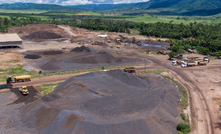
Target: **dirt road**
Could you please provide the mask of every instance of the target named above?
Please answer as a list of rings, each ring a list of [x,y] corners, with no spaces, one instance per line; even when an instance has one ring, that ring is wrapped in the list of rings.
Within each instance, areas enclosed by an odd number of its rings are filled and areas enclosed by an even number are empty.
[[[194,129],[192,133],[195,134],[215,134],[213,124],[213,120],[211,116],[210,110],[206,99],[200,88],[181,70],[174,67],[168,64],[168,62],[162,61],[153,56],[145,56],[141,55],[140,57],[150,60],[155,63],[166,68],[171,72],[173,77],[177,78],[185,87],[188,91],[189,95],[189,99],[191,111],[191,116],[193,121]]]
[[[70,37],[73,36],[77,36],[74,32],[73,34],[73,30],[70,30],[72,29],[68,26],[66,26],[58,25],[58,27],[63,29],[66,33],[68,33]]]

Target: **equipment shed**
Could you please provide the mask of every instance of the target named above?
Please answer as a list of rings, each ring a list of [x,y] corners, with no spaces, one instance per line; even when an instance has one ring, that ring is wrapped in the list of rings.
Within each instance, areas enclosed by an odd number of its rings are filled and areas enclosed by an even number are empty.
[[[0,47],[5,46],[17,46],[22,44],[22,39],[15,33],[11,34],[0,34]]]

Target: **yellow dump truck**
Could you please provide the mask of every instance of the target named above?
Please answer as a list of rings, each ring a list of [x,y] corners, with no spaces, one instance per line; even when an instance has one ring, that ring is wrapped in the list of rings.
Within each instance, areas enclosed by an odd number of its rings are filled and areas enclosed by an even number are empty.
[[[29,92],[26,86],[21,86],[23,87],[19,88],[19,91],[24,95],[28,95],[29,93]]]
[[[31,81],[31,76],[29,75],[21,75],[23,76],[18,76],[14,77],[14,79],[15,83],[20,82]]]
[[[158,51],[157,54],[159,54],[166,55],[167,53],[167,52],[160,50],[162,51]]]

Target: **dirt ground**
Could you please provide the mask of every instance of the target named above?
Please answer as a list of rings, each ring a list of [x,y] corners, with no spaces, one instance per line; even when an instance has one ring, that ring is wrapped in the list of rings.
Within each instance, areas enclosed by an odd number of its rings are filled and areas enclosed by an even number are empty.
[[[194,129],[193,133],[217,133],[221,133],[220,129],[221,115],[220,109],[221,103],[221,96],[220,85],[221,85],[219,73],[221,70],[221,60],[213,60],[206,66],[202,66],[183,68],[179,66],[173,67],[167,55],[141,55],[136,52],[145,52],[162,50],[166,50],[169,46],[169,44],[164,42],[157,42],[149,41],[149,39],[154,40],[160,40],[155,38],[136,35],[129,35],[125,33],[115,33],[107,32],[108,38],[100,38],[96,36],[105,32],[92,32],[85,29],[75,28],[67,26],[46,25],[42,24],[43,25],[29,25],[25,27],[15,28],[10,28],[9,33],[22,31],[21,37],[26,36],[34,32],[46,30],[60,35],[65,38],[61,38],[46,40],[23,40],[23,44],[20,49],[4,50],[0,50],[0,68],[5,69],[9,65],[21,64],[30,66],[34,68],[34,70],[45,69],[41,66],[48,62],[52,63],[56,66],[51,67],[49,64],[49,68],[54,68],[55,71],[59,71],[85,67],[91,68],[105,65],[109,66],[114,65],[117,63],[105,64],[97,64],[97,66],[90,64],[78,64],[78,66],[70,65],[70,61],[64,59],[72,58],[71,61],[80,62],[74,58],[86,58],[88,62],[88,56],[93,58],[97,56],[96,54],[103,51],[107,52],[109,55],[109,59],[112,55],[115,58],[126,59],[124,63],[128,63],[128,59],[134,59],[132,63],[133,65],[137,61],[147,61],[149,66],[149,70],[155,69],[156,70],[164,69],[168,72],[167,74],[172,76],[184,84],[190,92],[190,102],[188,102],[194,106],[187,109],[187,113],[195,112],[191,119],[195,120]],[[83,45],[91,49],[91,53],[85,52],[79,53],[70,51]],[[134,36],[137,42],[138,41],[144,44],[148,44],[145,46],[138,46],[130,42]],[[51,50],[62,52],[62,53],[54,55],[44,55],[44,51],[53,51]],[[116,38],[121,38],[120,34],[125,38],[125,42],[118,43],[113,40]],[[28,54],[33,54],[28,57],[37,57],[32,55],[35,54],[41,57],[36,59],[30,58],[24,58]],[[106,43],[107,45],[103,46],[99,45],[90,45],[94,42]],[[195,56],[202,58],[204,56],[191,54],[191,58]],[[53,76],[50,81],[56,81],[57,76]],[[10,93],[5,93],[12,97],[10,103],[14,99]],[[11,108],[6,108],[2,111],[12,110],[12,106]],[[68,67],[63,68],[61,64],[65,64]],[[0,100],[7,99],[1,95]],[[35,83],[41,82],[40,78]],[[20,62],[10,62],[16,60]],[[110,39],[111,43],[106,42]],[[167,39],[159,39],[163,41]],[[116,47],[120,45],[120,49]],[[66,76],[63,78],[67,78],[70,76]],[[18,107],[13,105],[13,108]],[[4,129],[3,124],[0,124]],[[12,132],[11,128],[9,132]],[[92,52],[92,56],[90,56]]]
[[[195,123],[196,131],[191,132],[196,134],[201,133],[220,133],[221,132],[220,125],[219,125],[221,121],[220,118],[221,114],[220,109],[221,100],[220,81],[220,77],[219,72],[221,71],[220,64],[221,66],[221,61],[219,60],[211,60],[210,63],[209,62],[207,66],[200,66],[194,67],[182,68],[179,66],[172,66],[172,62],[168,60],[168,56],[158,55],[153,57],[157,59],[161,62],[157,64],[160,64],[165,66],[169,66],[170,69],[177,71],[177,72],[183,74],[181,75],[187,78],[192,82],[188,83],[190,87],[190,94],[193,94],[192,95],[191,99],[195,102],[194,106],[195,112],[193,116],[193,118],[197,118],[197,121]],[[202,59],[205,56],[193,54],[188,55],[191,57],[198,57]],[[173,77],[177,78],[178,73],[174,73],[170,73]],[[205,126],[211,126],[211,124],[213,128],[209,128],[205,130]],[[211,116],[211,118],[212,122],[210,122],[209,116]],[[198,88],[199,89],[198,94],[196,88]],[[182,78],[178,80],[182,81]],[[206,102],[207,104],[209,106],[206,106]],[[212,130],[211,129],[215,130],[212,132]],[[200,100],[202,101],[204,102],[200,102]],[[193,108],[192,111],[194,111]],[[210,113],[210,115],[207,114]],[[184,81],[183,84],[185,83]],[[187,112],[188,113],[191,111]]]

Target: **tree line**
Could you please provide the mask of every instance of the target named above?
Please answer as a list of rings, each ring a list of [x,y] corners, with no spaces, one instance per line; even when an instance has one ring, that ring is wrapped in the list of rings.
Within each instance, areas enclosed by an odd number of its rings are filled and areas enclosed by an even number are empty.
[[[50,24],[63,25],[67,25],[75,27],[84,28],[91,30],[102,30],[112,32],[125,32],[130,33],[130,29],[135,29],[139,31],[140,35],[151,36],[162,38],[168,38],[171,46],[170,48],[173,52],[177,53],[181,53],[189,48],[192,49],[196,49],[199,53],[204,54],[215,54],[221,51],[221,24],[208,25],[195,22],[185,25],[183,23],[179,24],[165,23],[160,22],[156,23],[139,23],[123,20],[109,19],[105,19],[93,17],[78,16],[78,17],[69,18],[51,19],[43,20],[38,18],[28,17],[16,17],[4,18],[0,17],[0,32],[7,32],[9,27],[13,27],[24,26],[28,24]]]

